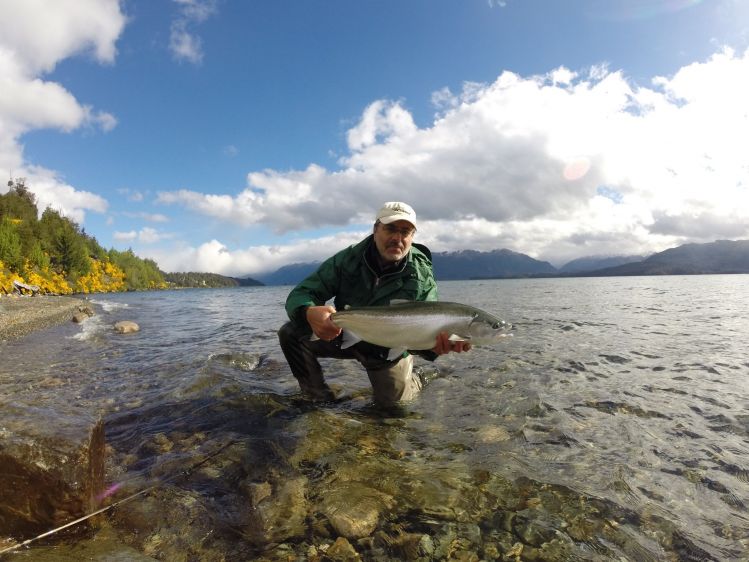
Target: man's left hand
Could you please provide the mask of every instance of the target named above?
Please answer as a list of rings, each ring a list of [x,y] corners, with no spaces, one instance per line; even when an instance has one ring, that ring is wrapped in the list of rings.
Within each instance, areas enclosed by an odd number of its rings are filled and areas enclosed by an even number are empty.
[[[470,350],[472,346],[471,346],[470,342],[462,340],[458,341],[451,341],[447,332],[440,332],[437,337],[436,344],[432,351],[438,355],[442,355],[451,352],[459,353]]]

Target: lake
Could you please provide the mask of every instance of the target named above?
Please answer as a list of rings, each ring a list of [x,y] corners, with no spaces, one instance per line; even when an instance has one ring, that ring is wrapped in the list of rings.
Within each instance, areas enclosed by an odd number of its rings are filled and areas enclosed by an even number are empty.
[[[417,399],[393,412],[373,408],[367,375],[356,362],[324,361],[328,381],[343,391],[336,403],[312,405],[302,400],[277,343],[276,331],[285,320],[284,303],[289,286],[93,295],[98,313],[82,325],[64,325],[0,346],[0,404],[14,404],[32,423],[61,425],[101,414],[105,420],[108,448],[107,483],[114,486],[103,506],[151,486],[156,488],[110,511],[95,527],[35,546],[14,556],[39,560],[113,559],[234,560],[346,559],[347,554],[365,560],[749,560],[749,275],[461,281],[440,283],[440,299],[475,305],[515,324],[513,336],[494,346],[416,363],[432,380]],[[142,329],[137,334],[115,334],[111,326],[118,320],[135,320]],[[37,383],[51,378],[61,382],[52,388]]]

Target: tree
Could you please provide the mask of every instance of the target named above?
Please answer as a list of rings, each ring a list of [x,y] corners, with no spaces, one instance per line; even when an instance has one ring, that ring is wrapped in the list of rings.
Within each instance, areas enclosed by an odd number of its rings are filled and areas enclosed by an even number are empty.
[[[74,290],[83,292],[167,288],[163,276],[155,262],[138,258],[132,251],[118,252],[113,249],[107,252],[94,237],[89,235],[77,224],[51,208],[46,208],[39,218],[34,194],[27,187],[24,178],[9,182],[10,191],[0,197],[0,283],[5,283],[9,278],[31,279],[47,293],[69,293]]]
[[[14,223],[14,219],[4,216],[0,220],[0,261],[4,263],[10,270],[20,272],[23,266],[23,258],[21,240]]]
[[[54,241],[54,247],[55,253],[51,258],[61,270],[66,271],[72,277],[76,278],[89,272],[90,270],[90,261],[85,243],[71,227],[63,227],[57,234]]]

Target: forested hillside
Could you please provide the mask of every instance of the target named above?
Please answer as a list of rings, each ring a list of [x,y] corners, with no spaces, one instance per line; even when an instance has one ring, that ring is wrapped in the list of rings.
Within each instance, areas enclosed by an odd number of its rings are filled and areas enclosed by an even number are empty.
[[[9,192],[0,196],[0,292],[11,293],[14,280],[40,287],[40,292],[48,294],[59,294],[105,292],[165,288],[165,280],[155,261],[136,257],[131,250],[121,252],[114,249],[106,250],[74,222],[49,207],[39,216],[34,194],[30,192],[23,179],[9,182]]]
[[[191,272],[179,272],[177,273],[166,273],[164,276],[167,283],[175,287],[186,288],[219,288],[234,287],[261,286],[264,284],[252,278],[237,278],[225,276],[213,273]]]

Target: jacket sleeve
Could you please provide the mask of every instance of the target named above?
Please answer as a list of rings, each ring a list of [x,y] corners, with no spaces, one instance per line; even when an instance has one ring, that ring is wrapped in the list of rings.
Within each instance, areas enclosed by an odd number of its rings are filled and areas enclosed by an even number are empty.
[[[338,261],[338,254],[323,262],[317,270],[297,285],[288,295],[285,306],[288,317],[296,326],[309,330],[309,326],[307,322],[305,312],[308,306],[321,306],[336,295],[340,275]]]

